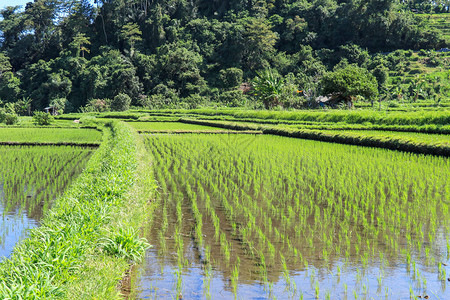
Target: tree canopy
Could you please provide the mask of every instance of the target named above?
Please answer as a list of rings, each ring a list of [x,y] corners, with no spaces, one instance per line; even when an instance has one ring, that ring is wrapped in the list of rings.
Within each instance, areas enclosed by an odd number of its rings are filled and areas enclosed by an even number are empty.
[[[353,63],[342,68],[338,68],[334,71],[328,72],[323,76],[321,81],[322,89],[322,94],[326,95],[329,94],[340,96],[347,99],[351,99],[352,97],[361,96],[371,99],[378,95],[378,85],[375,76],[368,71],[367,69],[359,67]]]
[[[438,32],[422,26],[410,9],[423,5],[416,1],[380,0],[361,1],[319,0],[195,0],[96,0],[93,6],[89,0],[34,0],[22,8],[8,6],[0,11],[0,99],[4,102],[13,102],[30,98],[32,109],[39,109],[59,99],[67,99],[70,110],[77,110],[97,99],[110,100],[121,94],[129,95],[132,105],[146,105],[154,107],[159,103],[183,103],[201,97],[220,102],[223,93],[243,95],[234,91],[245,91],[241,84],[250,81],[270,68],[300,89],[309,88],[320,82],[321,75],[325,74],[324,84],[335,72],[327,73],[344,58],[350,63],[369,71],[357,73],[365,76],[374,69],[378,80],[382,81],[386,70],[373,63],[372,53],[404,49],[429,49],[444,46],[444,40]]]

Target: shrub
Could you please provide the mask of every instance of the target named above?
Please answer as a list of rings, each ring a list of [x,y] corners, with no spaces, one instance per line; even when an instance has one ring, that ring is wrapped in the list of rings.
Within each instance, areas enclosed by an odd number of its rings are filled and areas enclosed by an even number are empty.
[[[114,98],[111,102],[110,107],[112,111],[125,111],[129,109],[131,103],[131,99],[127,94],[121,93],[114,97]]]
[[[63,114],[65,112],[69,112],[72,110],[72,106],[70,102],[65,98],[55,98],[57,99],[53,99],[50,103],[50,106],[53,106],[57,108],[59,114]]]
[[[50,125],[54,121],[54,117],[47,113],[39,111],[35,111],[33,117],[33,123],[40,126]]]
[[[204,100],[204,98],[198,94],[192,94],[182,100],[183,103],[180,103],[180,106],[185,108],[188,109],[194,109],[198,107]]]
[[[4,121],[6,125],[13,125],[17,123],[18,123],[19,119],[17,114],[10,113],[6,113],[5,116]]]
[[[242,91],[238,90],[234,90],[230,91],[227,91],[222,93],[219,97],[219,101],[225,105],[231,107],[237,107],[242,105],[244,101],[243,102],[244,99]]]
[[[112,101],[109,99],[93,99],[89,101],[87,105],[81,108],[80,107],[80,111],[83,113],[94,112],[108,112],[110,109],[109,103]]]
[[[0,108],[0,123],[3,123],[5,119],[6,115],[6,113],[3,108]]]
[[[239,86],[242,82],[243,78],[243,72],[241,69],[235,68],[229,68],[220,71],[220,79],[224,88],[231,88]]]

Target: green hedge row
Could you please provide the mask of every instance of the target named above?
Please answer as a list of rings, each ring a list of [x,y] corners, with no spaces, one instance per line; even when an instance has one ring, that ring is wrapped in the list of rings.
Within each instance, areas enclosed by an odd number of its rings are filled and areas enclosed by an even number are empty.
[[[29,236],[16,246],[10,258],[0,263],[0,299],[30,299],[67,298],[78,299],[89,295],[98,299],[119,298],[117,285],[124,271],[129,267],[129,263],[140,258],[149,244],[139,238],[136,228],[139,222],[135,219],[137,209],[145,212],[145,208],[147,199],[137,200],[142,202],[129,205],[130,194],[135,185],[138,167],[137,152],[137,137],[126,124],[115,122],[105,122],[103,142],[89,162],[85,170],[61,197],[56,200],[51,210],[44,218],[40,226],[29,231]]]

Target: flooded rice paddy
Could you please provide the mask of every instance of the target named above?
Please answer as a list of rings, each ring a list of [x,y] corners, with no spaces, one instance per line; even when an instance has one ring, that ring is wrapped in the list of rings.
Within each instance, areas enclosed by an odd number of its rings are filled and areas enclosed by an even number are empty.
[[[9,256],[15,244],[26,236],[27,230],[37,226],[43,216],[49,209],[53,201],[72,181],[83,170],[93,151],[92,149],[76,147],[53,147],[43,146],[36,147],[0,146],[0,261]]]
[[[145,261],[136,271],[133,298],[240,299],[294,298],[299,299],[408,299],[418,297],[433,299],[450,299],[450,161],[446,158],[271,136],[222,136],[196,135],[180,136],[163,135],[147,138],[147,147],[154,157],[155,177],[161,186],[147,230],[147,237],[153,246],[147,253]]]

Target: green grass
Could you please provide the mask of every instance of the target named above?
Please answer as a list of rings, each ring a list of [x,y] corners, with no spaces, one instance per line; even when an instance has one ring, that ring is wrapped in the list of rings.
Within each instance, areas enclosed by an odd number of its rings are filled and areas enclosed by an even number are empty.
[[[15,128],[19,127],[22,128],[26,127],[35,128],[81,128],[85,127],[90,128],[90,127],[78,122],[73,121],[77,118],[60,119],[56,119],[49,125],[42,126],[36,125],[33,121],[32,117],[26,116],[21,116],[18,123],[13,125],[7,125],[2,123],[0,124],[0,128]]]
[[[147,132],[170,131],[209,131],[220,131],[227,130],[221,128],[191,124],[187,124],[179,122],[129,122],[128,124],[132,127],[138,131],[143,132]]]
[[[58,143],[65,144],[63,143],[78,144],[99,144],[101,141],[101,132],[94,129],[83,129],[61,128],[0,128],[0,142],[30,143]]]

